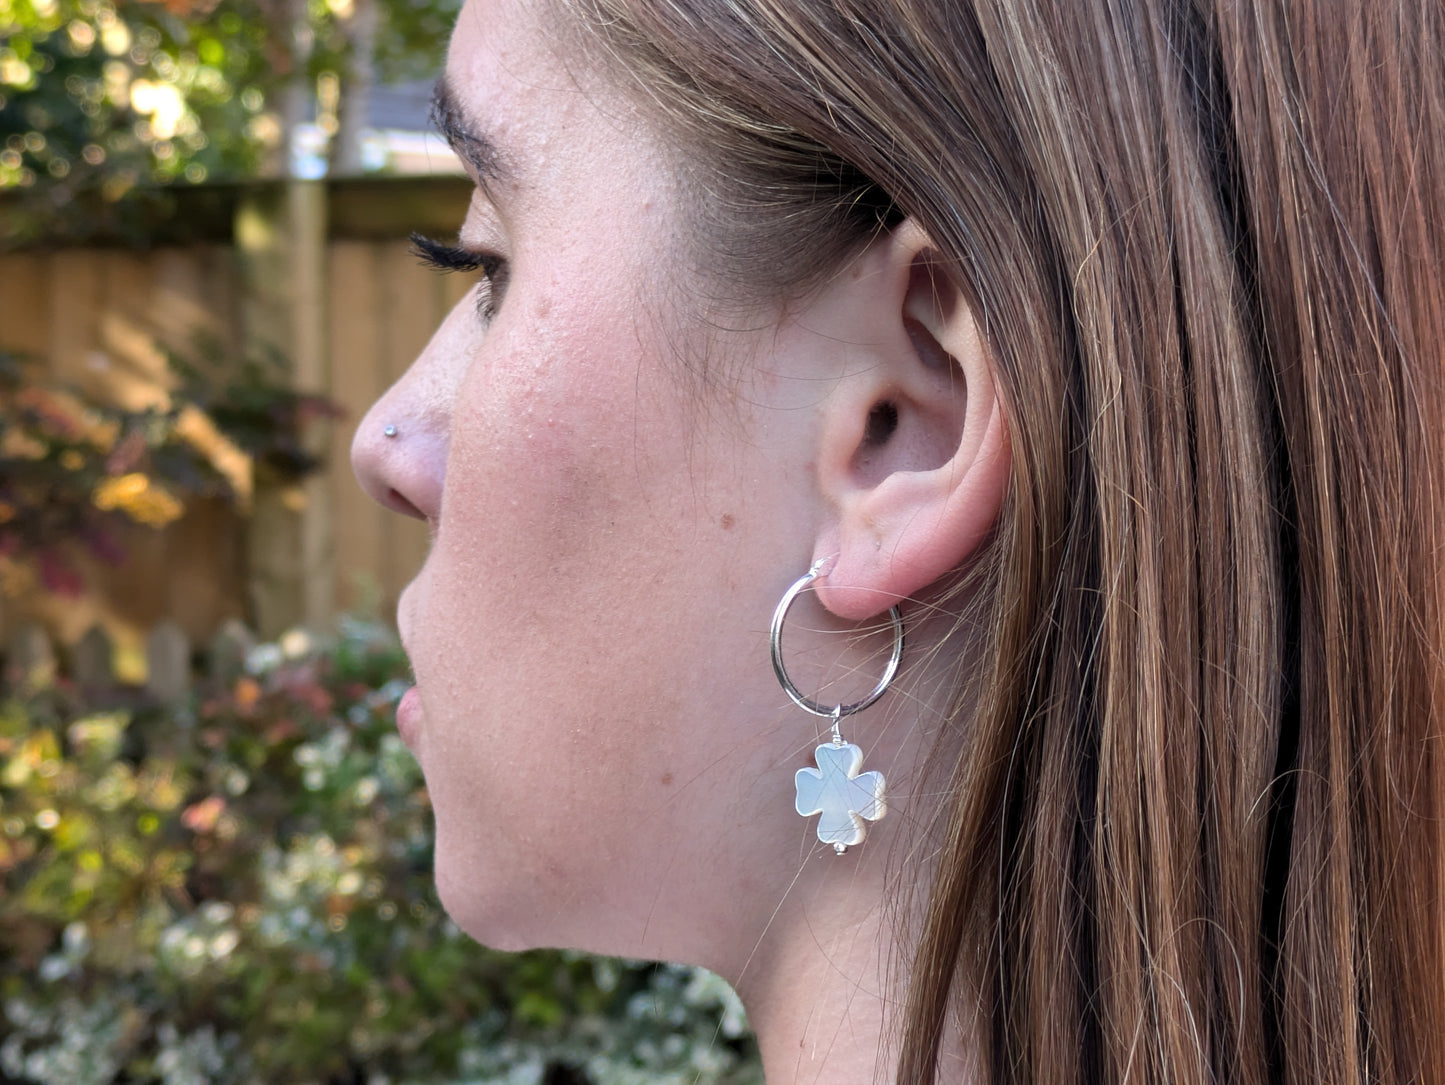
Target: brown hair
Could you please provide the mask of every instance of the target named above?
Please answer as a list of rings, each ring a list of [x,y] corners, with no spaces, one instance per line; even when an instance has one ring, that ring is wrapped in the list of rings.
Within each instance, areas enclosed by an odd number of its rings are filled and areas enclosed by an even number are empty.
[[[721,278],[761,292],[802,288],[817,268],[905,215],[921,223],[974,303],[1007,405],[1015,478],[994,542],[974,571],[988,583],[990,662],[957,711],[972,724],[942,816],[946,843],[911,975],[898,1080],[930,1083],[951,1009],[967,998],[983,1007],[983,1064],[995,1081],[1445,1082],[1445,758],[1442,742],[1445,350],[1445,9],[1415,0],[1089,0],[960,0],[571,0],[601,42],[693,150],[682,170],[710,214],[694,240]]]

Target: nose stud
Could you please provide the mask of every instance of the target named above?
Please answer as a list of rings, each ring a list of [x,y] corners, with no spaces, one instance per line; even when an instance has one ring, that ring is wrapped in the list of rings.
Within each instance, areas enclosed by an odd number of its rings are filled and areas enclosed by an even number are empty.
[[[387,439],[395,438],[398,434],[398,430],[395,424],[387,424],[383,430],[383,434]]]

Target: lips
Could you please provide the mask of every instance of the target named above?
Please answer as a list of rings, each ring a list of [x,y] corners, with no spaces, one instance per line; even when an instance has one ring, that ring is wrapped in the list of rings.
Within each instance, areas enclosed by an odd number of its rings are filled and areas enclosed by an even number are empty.
[[[411,686],[402,696],[397,706],[396,715],[398,731],[403,741],[415,754],[421,732],[423,711],[419,691],[416,686]]]
[[[421,733],[423,717],[423,708],[418,687],[414,684],[401,696],[396,709],[396,719],[399,735],[407,746],[416,754]],[[397,613],[397,626],[402,648],[409,661],[413,658],[409,644],[406,599],[413,585],[408,585],[399,601]]]

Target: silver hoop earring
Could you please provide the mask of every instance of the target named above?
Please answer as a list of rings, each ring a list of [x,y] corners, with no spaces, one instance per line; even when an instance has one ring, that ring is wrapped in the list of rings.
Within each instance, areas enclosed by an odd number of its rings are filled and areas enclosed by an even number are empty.
[[[788,612],[796,598],[816,580],[824,563],[820,560],[787,589],[774,611],[770,629],[770,651],[774,672],[787,696],[803,710],[831,721],[831,741],[815,747],[815,767],[800,768],[795,775],[795,810],[804,817],[821,814],[816,830],[820,841],[832,845],[836,853],[841,855],[851,846],[862,843],[868,832],[864,821],[877,821],[886,814],[884,775],[876,771],[860,772],[863,754],[859,747],[842,739],[841,720],[874,704],[886,692],[897,672],[904,645],[904,625],[897,605],[888,611],[893,635],[892,655],[879,682],[870,694],[855,703],[826,706],[806,697],[789,678],[782,657],[781,633]]]

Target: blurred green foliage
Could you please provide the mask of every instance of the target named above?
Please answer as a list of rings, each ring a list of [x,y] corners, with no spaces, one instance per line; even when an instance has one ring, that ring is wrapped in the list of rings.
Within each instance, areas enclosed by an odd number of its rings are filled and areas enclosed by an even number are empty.
[[[23,688],[0,712],[0,1079],[48,1085],[318,1083],[544,1082],[759,1083],[762,1078],[736,997],[705,971],[552,952],[498,955],[465,938],[443,914],[435,900],[430,862],[431,816],[418,769],[393,729],[393,706],[407,684],[405,661],[389,633],[350,621],[329,644],[319,646],[296,634],[250,652],[245,673],[178,706],[87,707],[64,684]]]
[[[109,236],[143,241],[149,229],[173,211],[167,186],[254,177],[268,158],[284,161],[285,134],[277,109],[278,91],[292,78],[311,86],[325,73],[346,93],[355,51],[354,22],[359,5],[375,5],[379,29],[367,42],[370,64],[383,80],[426,77],[438,71],[460,0],[308,0],[298,12],[279,0],[0,0],[0,192],[11,196],[0,226],[0,242],[17,243]]]
[[[6,231],[14,239],[83,233],[122,214],[119,201],[137,187],[254,174],[276,122],[265,114],[267,82],[273,78],[267,26],[247,0],[225,0],[194,13],[162,4],[93,0],[0,0],[0,187],[23,196]]]

